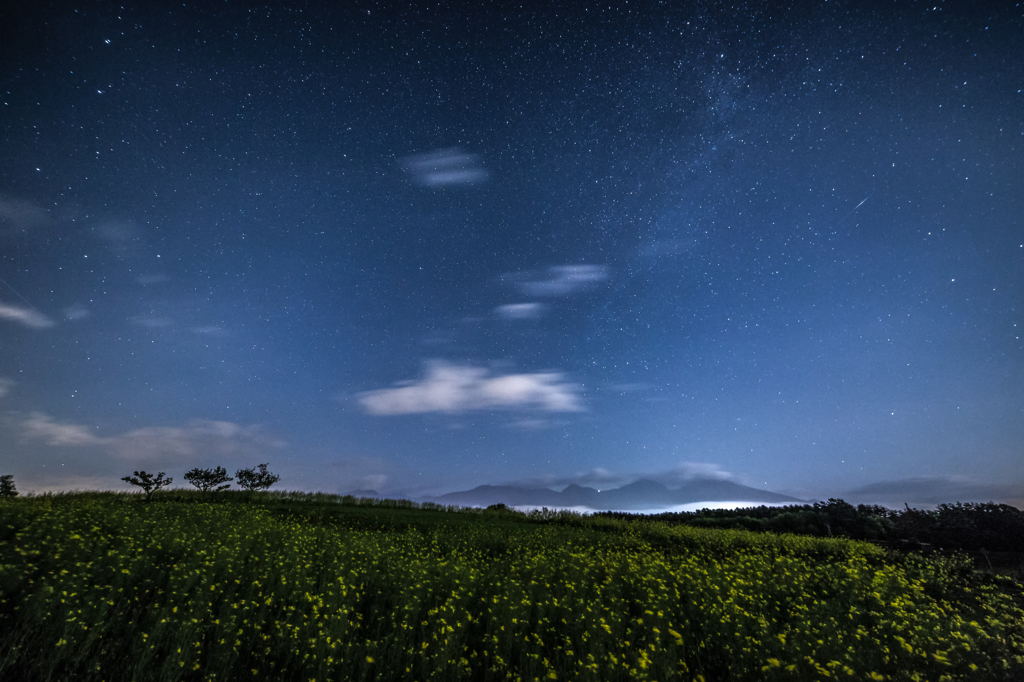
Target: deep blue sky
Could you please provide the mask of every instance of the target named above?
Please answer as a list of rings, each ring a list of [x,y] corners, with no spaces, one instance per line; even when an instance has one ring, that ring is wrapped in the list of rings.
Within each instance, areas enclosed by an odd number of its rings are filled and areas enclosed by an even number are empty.
[[[163,470],[178,478],[193,465],[235,468],[267,461],[285,488],[415,495],[507,482],[612,486],[645,475],[667,482],[714,475],[809,498],[843,494],[869,484],[915,479],[933,486],[981,486],[995,496],[1024,498],[1024,93],[1024,8],[1015,4],[808,2],[786,8],[645,2],[557,3],[533,11],[512,5],[348,2],[290,8],[240,3],[22,3],[0,15],[0,463],[22,489],[115,488],[132,469]]]

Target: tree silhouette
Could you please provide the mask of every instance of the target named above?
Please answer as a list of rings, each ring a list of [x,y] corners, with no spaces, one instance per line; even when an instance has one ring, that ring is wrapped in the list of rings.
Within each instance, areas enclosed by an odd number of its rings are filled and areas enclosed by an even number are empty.
[[[268,489],[281,478],[280,477],[267,471],[267,464],[265,463],[246,469],[238,469],[235,474],[239,486],[249,491],[264,490]]]
[[[169,477],[165,478],[165,472],[160,472],[155,476],[144,471],[135,471],[133,476],[126,476],[121,479],[131,484],[142,488],[146,493],[146,500],[149,501],[153,493],[161,489],[170,485],[173,479]]]
[[[220,491],[230,487],[230,483],[233,479],[227,475],[227,471],[222,467],[219,466],[213,469],[204,469],[194,468],[184,475],[184,479],[204,493],[211,490]]]
[[[0,475],[0,497],[17,497],[18,493],[14,484],[13,475]]]

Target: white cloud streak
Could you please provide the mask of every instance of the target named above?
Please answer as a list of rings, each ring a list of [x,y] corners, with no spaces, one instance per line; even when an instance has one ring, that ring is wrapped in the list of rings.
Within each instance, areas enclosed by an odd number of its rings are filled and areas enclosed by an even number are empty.
[[[48,415],[41,413],[34,413],[20,423],[22,436],[28,440],[39,441],[52,446],[84,446],[101,444],[103,439],[95,435],[87,426],[74,424],[64,424],[56,422]]]
[[[495,308],[495,313],[500,317],[511,320],[534,319],[540,317],[544,310],[545,306],[540,303],[517,303],[513,304],[502,305]]]
[[[358,395],[359,402],[368,413],[383,416],[437,412],[458,413],[474,410],[537,410],[549,412],[579,412],[585,410],[578,394],[579,386],[563,381],[563,374],[556,372],[513,374],[491,377],[486,369],[462,365],[435,362],[428,364],[426,375],[420,380],[400,387],[367,391]]]
[[[489,175],[486,170],[478,166],[477,155],[462,152],[458,147],[407,157],[402,163],[412,175],[417,183],[429,187],[438,187],[475,184],[485,181]]]
[[[656,472],[635,472],[617,473],[604,468],[598,467],[586,472],[568,476],[554,476],[525,479],[514,484],[525,486],[563,487],[572,484],[601,489],[621,487],[639,480],[650,480],[659,482],[670,488],[676,488],[695,480],[719,480],[736,481],[736,477],[715,464],[696,462],[684,462],[671,470]]]
[[[19,323],[27,327],[34,329],[40,329],[54,327],[56,323],[46,316],[31,308],[24,307],[0,303],[0,319],[4,319]]]
[[[110,436],[98,436],[95,428],[79,424],[59,422],[49,415],[37,412],[16,421],[23,440],[58,447],[91,447],[101,449],[122,460],[143,461],[170,458],[180,461],[210,456],[226,457],[245,456],[258,456],[284,446],[284,442],[269,435],[258,425],[245,426],[223,421],[193,420],[183,426],[171,427],[145,427]]]
[[[582,265],[551,266],[544,275],[534,272],[519,272],[502,277],[513,283],[526,295],[540,297],[555,297],[572,295],[592,288],[609,277],[609,270],[605,265]]]
[[[669,485],[680,485],[693,480],[723,480],[734,481],[735,477],[730,473],[720,468],[717,464],[698,462],[684,462],[674,469],[658,474],[657,480]]]

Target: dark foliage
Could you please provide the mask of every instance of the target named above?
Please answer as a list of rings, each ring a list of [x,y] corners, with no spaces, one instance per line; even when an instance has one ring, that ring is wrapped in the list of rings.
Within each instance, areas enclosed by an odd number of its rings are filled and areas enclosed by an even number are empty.
[[[1024,552],[1024,511],[1008,505],[992,503],[960,503],[939,505],[936,510],[922,510],[906,507],[903,511],[872,505],[852,505],[840,499],[831,499],[811,505],[765,506],[742,509],[706,509],[695,512],[674,512],[647,516],[604,511],[602,515],[617,518],[642,518],[699,527],[731,528],[782,533],[793,533],[825,537],[845,537],[882,543],[897,547],[912,548],[932,547],[937,549],[973,552]]]
[[[155,477],[145,471],[135,471],[133,476],[126,476],[120,479],[134,485],[140,487],[145,491],[147,502],[151,499],[154,492],[170,485],[173,480],[171,477],[165,477],[165,472],[159,472]]]
[[[18,493],[13,479],[13,475],[7,474],[9,475],[0,475],[0,497],[17,497]]]
[[[221,491],[230,487],[230,483],[233,479],[227,475],[227,471],[222,467],[219,466],[213,469],[204,469],[194,468],[184,475],[184,479],[203,492],[214,491]]]
[[[275,483],[280,480],[280,476],[268,472],[267,468],[268,464],[264,463],[247,469],[241,469],[237,470],[235,476],[239,486],[251,492],[259,490],[267,490]]]

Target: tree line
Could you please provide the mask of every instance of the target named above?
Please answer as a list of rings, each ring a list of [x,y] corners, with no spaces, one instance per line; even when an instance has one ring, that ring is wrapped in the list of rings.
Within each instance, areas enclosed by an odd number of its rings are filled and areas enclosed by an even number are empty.
[[[234,478],[228,476],[227,470],[219,466],[212,469],[194,468],[184,474],[184,479],[204,493],[223,491],[230,487],[231,481],[236,481],[240,487],[250,492],[267,489],[280,480],[280,476],[267,471],[268,464],[264,463],[248,468],[236,470]],[[125,476],[120,479],[140,488],[145,492],[147,501],[151,499],[154,493],[169,486],[173,482],[173,478],[168,476],[162,471],[155,475],[143,470],[137,470],[130,476]],[[12,475],[0,475],[0,497],[17,497],[18,493]]]
[[[645,519],[701,527],[726,528],[865,540],[896,547],[927,548],[973,552],[1024,552],[1024,511],[1009,505],[992,503],[968,503],[940,504],[935,510],[919,510],[905,505],[905,509],[892,509],[875,505],[853,505],[842,500],[832,498],[825,502],[775,507],[764,506],[740,509],[708,509],[692,512],[674,512],[646,515],[602,511],[600,515],[623,519]]]
[[[250,492],[269,489],[273,484],[280,480],[280,476],[267,471],[267,463],[244,469],[238,469],[235,473],[235,478],[229,477],[226,470],[219,466],[212,469],[194,468],[184,474],[184,479],[204,493],[221,491],[229,488],[231,480],[236,480],[240,487]],[[174,478],[164,476],[166,472],[160,472],[155,476],[144,471],[135,471],[132,476],[124,476],[121,480],[142,488],[149,500],[155,492],[170,485]]]
[[[919,510],[905,505],[905,509],[892,509],[876,505],[854,505],[833,497],[827,501],[804,505],[770,506],[735,509],[705,509],[693,512],[671,512],[649,515],[607,511],[595,515],[623,519],[652,520],[699,527],[740,529],[763,532],[789,533],[826,537],[844,537],[904,548],[955,550],[971,552],[1007,552],[1024,553],[1024,511],[1009,505],[992,503],[968,503],[940,504],[935,510]],[[183,475],[185,480],[204,493],[213,493],[229,488],[232,481],[247,491],[267,490],[281,478],[268,471],[266,463],[245,469],[238,469],[233,479],[222,466],[209,469],[194,468]],[[136,471],[121,479],[143,489],[148,501],[155,492],[170,485],[174,479],[161,472],[154,475],[144,471]],[[18,496],[12,475],[1,475],[0,480],[0,497]]]

